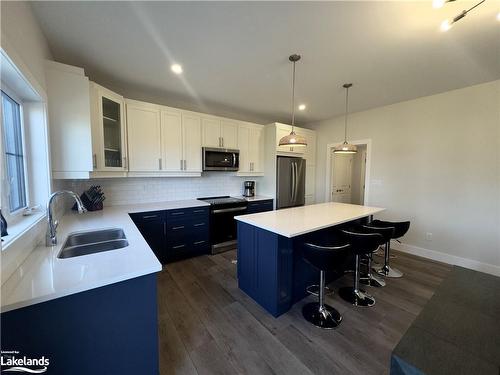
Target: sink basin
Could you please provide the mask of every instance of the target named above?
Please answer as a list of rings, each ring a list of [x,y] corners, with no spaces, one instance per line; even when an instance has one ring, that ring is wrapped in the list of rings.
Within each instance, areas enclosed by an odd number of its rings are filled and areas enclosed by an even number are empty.
[[[123,230],[119,228],[114,228],[112,229],[98,230],[94,231],[80,232],[69,234],[62,248],[57,257],[62,259],[80,256],[123,248],[129,245]]]

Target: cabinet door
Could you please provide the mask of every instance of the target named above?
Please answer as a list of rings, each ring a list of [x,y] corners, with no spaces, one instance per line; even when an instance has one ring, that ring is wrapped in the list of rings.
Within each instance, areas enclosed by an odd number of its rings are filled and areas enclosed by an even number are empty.
[[[202,145],[205,147],[222,147],[221,144],[220,120],[212,118],[202,118],[201,122],[202,126]]]
[[[127,118],[129,145],[129,171],[159,171],[159,160],[161,156],[160,139],[160,114],[158,109],[147,105],[143,106],[136,104],[127,104]]]
[[[202,136],[201,127],[201,118],[198,116],[184,113],[182,116],[183,132],[183,148],[184,170],[194,172],[201,172],[202,168],[201,140]]]
[[[246,173],[251,171],[251,163],[252,163],[251,159],[250,140],[251,128],[244,126],[240,126],[238,133],[238,142],[237,147],[240,151],[239,160],[240,165],[239,166],[239,172],[242,172]]]
[[[251,163],[251,172],[263,172],[263,164],[264,132],[263,128],[257,127],[250,129],[249,144]]]
[[[112,170],[121,171],[126,170],[126,142],[123,97],[112,92],[111,91],[99,86],[98,91],[98,119],[97,121],[100,126],[99,133],[100,138],[99,151],[100,160],[97,163],[97,169],[114,171]]]
[[[172,110],[161,110],[161,133],[162,155],[162,170],[167,171],[182,171],[182,119],[181,112]]]
[[[226,120],[221,120],[221,129],[222,147],[229,149],[236,149],[238,144],[238,123],[234,121]]]

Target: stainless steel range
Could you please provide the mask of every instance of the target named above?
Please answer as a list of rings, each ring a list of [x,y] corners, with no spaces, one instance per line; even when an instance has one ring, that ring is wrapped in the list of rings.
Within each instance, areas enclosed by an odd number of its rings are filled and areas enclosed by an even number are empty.
[[[225,196],[221,196],[219,197],[214,197],[198,198],[198,200],[204,201],[210,204],[210,238],[212,254],[214,254],[233,249],[236,244],[237,228],[236,221],[234,217],[245,213],[247,209],[247,201],[244,199]]]

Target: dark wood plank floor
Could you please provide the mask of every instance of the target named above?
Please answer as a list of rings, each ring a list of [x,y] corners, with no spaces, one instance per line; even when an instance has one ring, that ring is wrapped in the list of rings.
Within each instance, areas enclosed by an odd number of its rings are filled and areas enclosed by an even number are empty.
[[[344,320],[340,327],[333,331],[318,329],[304,320],[301,314],[302,305],[315,299],[309,297],[295,305],[291,311],[276,319],[262,309],[237,287],[235,258],[237,252],[231,251],[219,255],[199,257],[167,265],[159,275],[158,289],[160,353],[160,374],[388,374],[391,351],[450,270],[450,266],[401,253],[391,262],[406,274],[400,279],[389,279],[386,288],[369,288],[377,302],[373,308],[356,308],[346,303],[335,294],[327,299],[327,303],[338,309],[343,315]],[[347,275],[330,285],[335,291],[341,286],[352,284],[352,275]]]

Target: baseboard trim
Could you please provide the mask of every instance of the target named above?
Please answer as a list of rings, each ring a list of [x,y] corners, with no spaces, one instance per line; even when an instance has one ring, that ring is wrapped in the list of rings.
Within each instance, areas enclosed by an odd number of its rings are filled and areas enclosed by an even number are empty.
[[[403,243],[393,242],[395,243],[391,243],[391,247],[399,251],[441,262],[453,265],[457,265],[466,268],[498,276],[500,276],[500,266],[497,266],[480,262],[475,260],[456,256],[411,245]]]

